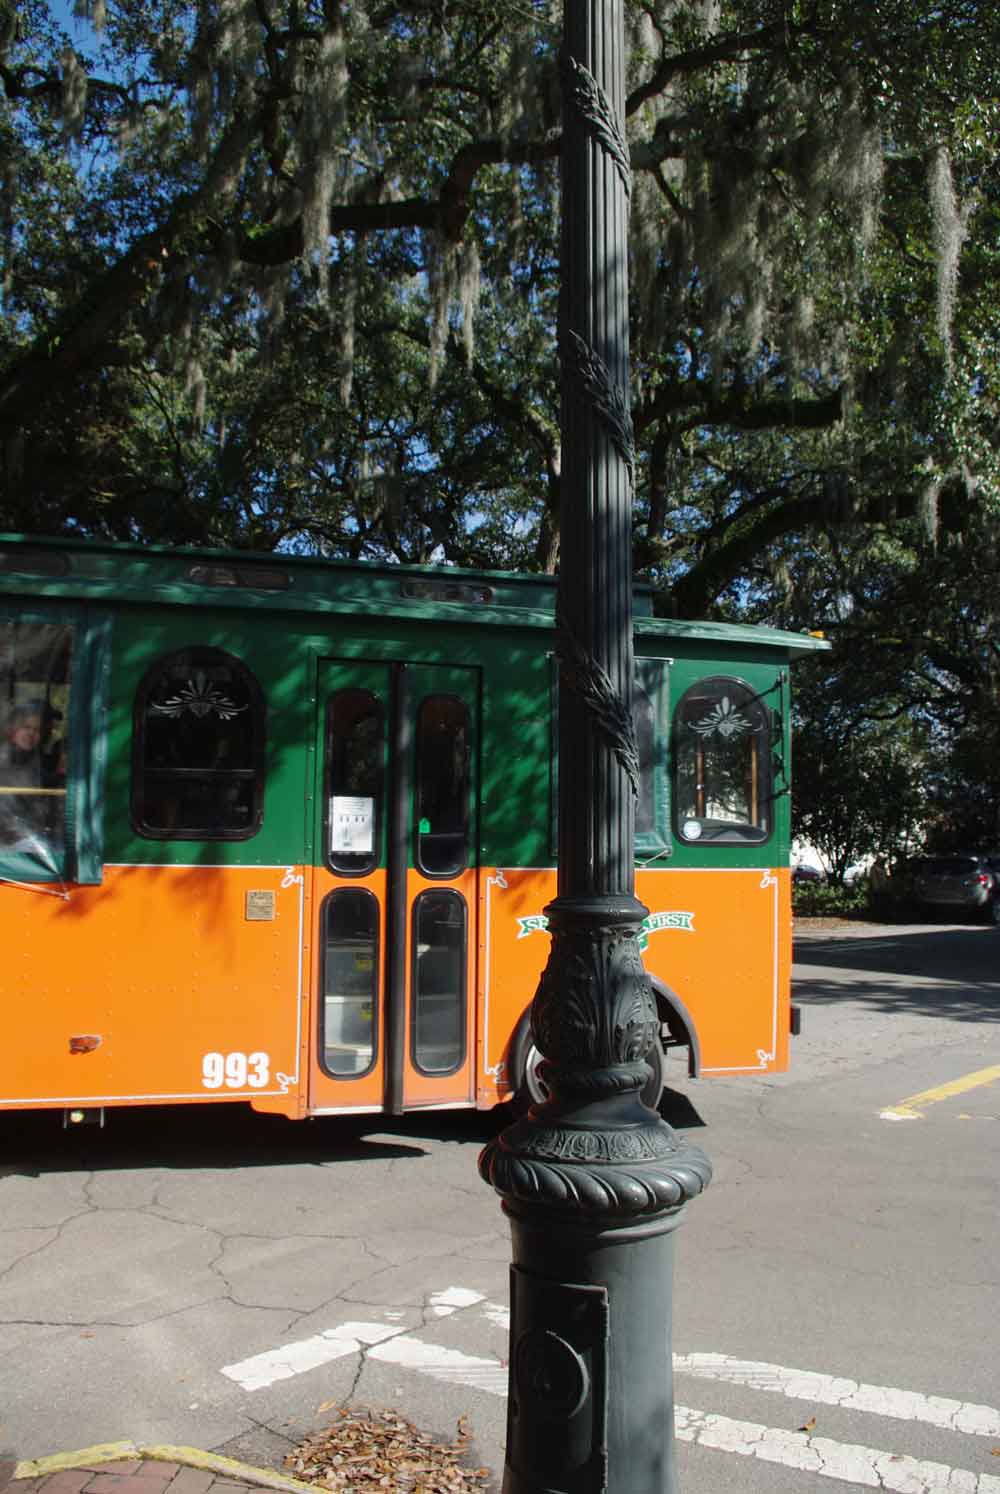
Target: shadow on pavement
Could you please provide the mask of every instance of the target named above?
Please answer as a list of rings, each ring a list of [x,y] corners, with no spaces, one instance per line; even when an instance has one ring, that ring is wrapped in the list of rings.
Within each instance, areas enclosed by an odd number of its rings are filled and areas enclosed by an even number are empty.
[[[253,1112],[247,1105],[211,1105],[107,1108],[104,1127],[62,1128],[61,1111],[7,1112],[0,1117],[0,1176],[68,1171],[158,1168],[186,1170],[297,1165],[329,1166],[344,1162],[426,1157],[429,1149],[422,1143],[433,1136],[471,1144],[487,1139],[489,1118],[469,1111],[450,1114],[447,1128],[440,1114],[435,1115],[433,1131],[417,1117],[343,1116],[296,1122]]]
[[[842,933],[833,938],[815,934],[795,939],[792,998],[812,1005],[848,1001],[891,1012],[908,1012],[978,1022],[1000,1020],[1000,941],[995,930],[973,927],[956,927],[940,929],[867,931],[855,937]],[[821,971],[845,972],[838,978],[825,978]],[[852,971],[857,978],[843,978]]]
[[[207,1106],[108,1107],[104,1126],[63,1129],[61,1111],[11,1111],[0,1114],[0,1177],[61,1172],[156,1168],[186,1170],[297,1165],[334,1166],[338,1163],[424,1158],[430,1154],[427,1143],[449,1143],[480,1148],[510,1121],[503,1106],[493,1111],[460,1110],[413,1113],[400,1117],[378,1115],[323,1117],[297,1122],[257,1113],[241,1104],[218,1104]],[[678,1131],[705,1124],[685,1094],[667,1088],[659,1112]]]
[[[658,1112],[670,1126],[678,1131],[704,1127],[706,1123],[692,1103],[690,1097],[682,1092],[665,1087]]]

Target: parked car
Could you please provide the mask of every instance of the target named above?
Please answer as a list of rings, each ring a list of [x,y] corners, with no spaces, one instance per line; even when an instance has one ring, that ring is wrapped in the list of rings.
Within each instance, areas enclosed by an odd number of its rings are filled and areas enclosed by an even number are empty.
[[[822,871],[815,867],[807,864],[801,864],[792,868],[792,883],[820,883],[824,881],[825,877]]]
[[[919,858],[913,865],[913,897],[919,908],[975,913],[1000,923],[1000,904],[995,900],[994,893],[1000,894],[1000,857],[996,875],[990,864],[990,858],[977,853],[954,853],[949,855]]]

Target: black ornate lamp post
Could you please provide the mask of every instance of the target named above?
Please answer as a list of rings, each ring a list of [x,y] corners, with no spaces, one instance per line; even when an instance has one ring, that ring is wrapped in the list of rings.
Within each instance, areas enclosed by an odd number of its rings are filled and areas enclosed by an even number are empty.
[[[479,1169],[501,1196],[512,1227],[510,1395],[504,1494],[674,1493],[673,1414],[670,1337],[673,1233],[685,1204],[708,1184],[712,1169],[699,1149],[684,1144],[638,1096],[648,1072],[642,1057],[658,1037],[657,1015],[636,940],[646,910],[634,895],[634,816],[638,766],[631,712],[633,667],[631,541],[633,455],[628,386],[627,228],[630,169],[623,128],[624,40],[622,0],[565,0],[563,72],[563,196],[561,342],[563,457],[560,583],[559,867],[557,898],[547,907],[552,950],[532,1005],[532,1027],[552,1096],[485,1149]]]

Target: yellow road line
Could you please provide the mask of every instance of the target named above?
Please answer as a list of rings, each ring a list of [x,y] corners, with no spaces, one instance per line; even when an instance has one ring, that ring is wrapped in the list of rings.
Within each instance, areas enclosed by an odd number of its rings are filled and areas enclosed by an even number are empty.
[[[890,1120],[921,1119],[921,1111],[931,1105],[968,1091],[1000,1080],[1000,1064],[971,1073],[942,1085],[924,1091],[907,1098],[895,1106],[880,1112],[880,1118]]]

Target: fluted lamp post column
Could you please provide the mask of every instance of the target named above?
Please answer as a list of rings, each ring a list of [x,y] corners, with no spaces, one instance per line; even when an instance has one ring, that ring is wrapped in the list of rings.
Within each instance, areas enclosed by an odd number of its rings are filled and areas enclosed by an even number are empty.
[[[551,1095],[484,1149],[479,1169],[500,1195],[512,1229],[510,1380],[504,1494],[624,1494],[674,1494],[671,1298],[674,1230],[688,1201],[707,1185],[712,1171],[702,1151],[683,1142],[639,1097],[648,1072],[643,1056],[659,1038],[657,1013],[637,944],[645,909],[634,894],[634,828],[638,762],[631,710],[633,663],[631,544],[633,450],[628,385],[627,224],[631,176],[624,132],[624,33],[622,0],[564,0],[563,83],[561,364],[563,465],[559,594],[559,843],[557,896],[547,909],[552,948],[531,1007],[532,1030]]]

